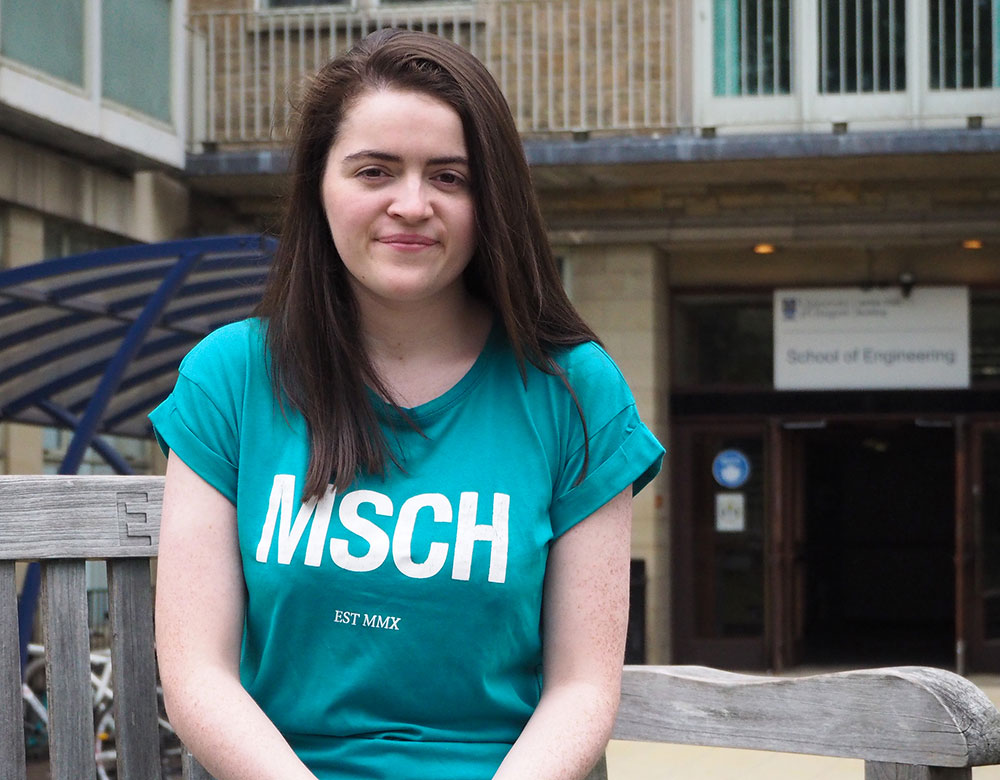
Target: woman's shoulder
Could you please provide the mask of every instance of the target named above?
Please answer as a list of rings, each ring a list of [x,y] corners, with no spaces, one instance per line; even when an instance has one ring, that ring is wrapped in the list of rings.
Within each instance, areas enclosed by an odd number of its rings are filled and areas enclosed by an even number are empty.
[[[263,322],[256,318],[249,318],[224,325],[212,331],[190,350],[180,364],[181,373],[215,374],[236,371],[242,373],[255,364],[262,361],[265,353],[265,327]]]
[[[600,344],[593,341],[587,341],[575,345],[558,348],[551,353],[553,360],[565,373],[570,382],[620,383],[625,384],[625,379],[617,364]]]

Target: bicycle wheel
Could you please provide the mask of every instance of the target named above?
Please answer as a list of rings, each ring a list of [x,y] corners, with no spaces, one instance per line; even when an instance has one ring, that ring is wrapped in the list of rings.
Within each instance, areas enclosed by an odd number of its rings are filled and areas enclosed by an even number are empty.
[[[30,661],[25,670],[22,697],[26,758],[30,761],[47,759],[49,750],[46,677],[44,657]]]
[[[112,780],[117,777],[117,754],[115,744],[115,726],[112,707],[109,701],[94,713],[95,731],[94,746],[98,780]]]

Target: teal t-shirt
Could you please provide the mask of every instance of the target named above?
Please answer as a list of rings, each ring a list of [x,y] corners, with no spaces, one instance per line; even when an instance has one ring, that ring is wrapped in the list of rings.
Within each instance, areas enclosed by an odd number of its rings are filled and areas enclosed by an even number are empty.
[[[331,486],[320,500],[300,501],[309,454],[305,420],[292,408],[280,409],[270,386],[262,322],[248,319],[213,332],[183,360],[175,390],[150,416],[160,442],[236,505],[240,548],[248,594],[240,672],[243,684],[320,780],[388,779],[483,780],[492,776],[538,703],[541,690],[541,608],[546,561],[550,543],[631,484],[637,493],[658,471],[664,450],[638,417],[632,396],[616,365],[597,344],[585,344],[554,353],[582,406],[590,439],[587,476],[577,482],[584,460],[583,428],[572,397],[561,380],[530,367],[524,382],[502,328],[497,325],[469,373],[439,398],[408,411],[418,431],[372,394],[384,430],[402,465],[381,476],[363,475],[339,495]]]

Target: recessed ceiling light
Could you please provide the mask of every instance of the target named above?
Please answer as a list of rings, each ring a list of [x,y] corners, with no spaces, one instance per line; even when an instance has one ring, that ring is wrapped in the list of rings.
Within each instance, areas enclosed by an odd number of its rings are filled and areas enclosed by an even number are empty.
[[[962,247],[965,249],[974,250],[983,249],[983,244],[982,240],[978,239],[966,239],[962,241]]]
[[[771,254],[775,252],[775,245],[768,243],[757,243],[753,248],[754,253],[759,254]]]

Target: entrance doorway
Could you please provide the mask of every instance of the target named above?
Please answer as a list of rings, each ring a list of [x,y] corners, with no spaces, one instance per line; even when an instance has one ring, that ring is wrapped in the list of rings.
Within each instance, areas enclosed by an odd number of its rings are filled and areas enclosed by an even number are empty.
[[[674,661],[743,670],[813,665],[857,667],[908,664],[956,668],[956,639],[968,636],[969,658],[979,668],[1000,668],[1000,618],[978,620],[976,615],[1000,615],[999,578],[984,577],[981,544],[989,528],[1000,528],[1000,500],[986,481],[981,491],[979,531],[966,530],[967,488],[956,496],[956,485],[966,485],[969,459],[966,427],[947,419],[927,422],[883,416],[797,421],[784,419],[678,421],[673,431],[674,603]],[[747,478],[735,484],[719,480],[714,468],[726,454],[736,451],[745,459]],[[974,473],[1000,472],[985,456],[972,459]],[[971,438],[1000,442],[1000,426]],[[996,660],[983,661],[982,652],[996,648]],[[998,640],[989,646],[985,626],[991,627]],[[956,538],[961,539],[962,554],[956,557]]]
[[[803,584],[801,663],[860,666],[890,664],[954,665],[955,620],[955,438],[951,427],[922,427],[911,422],[846,425],[794,432],[801,437],[802,521],[801,569]]]

